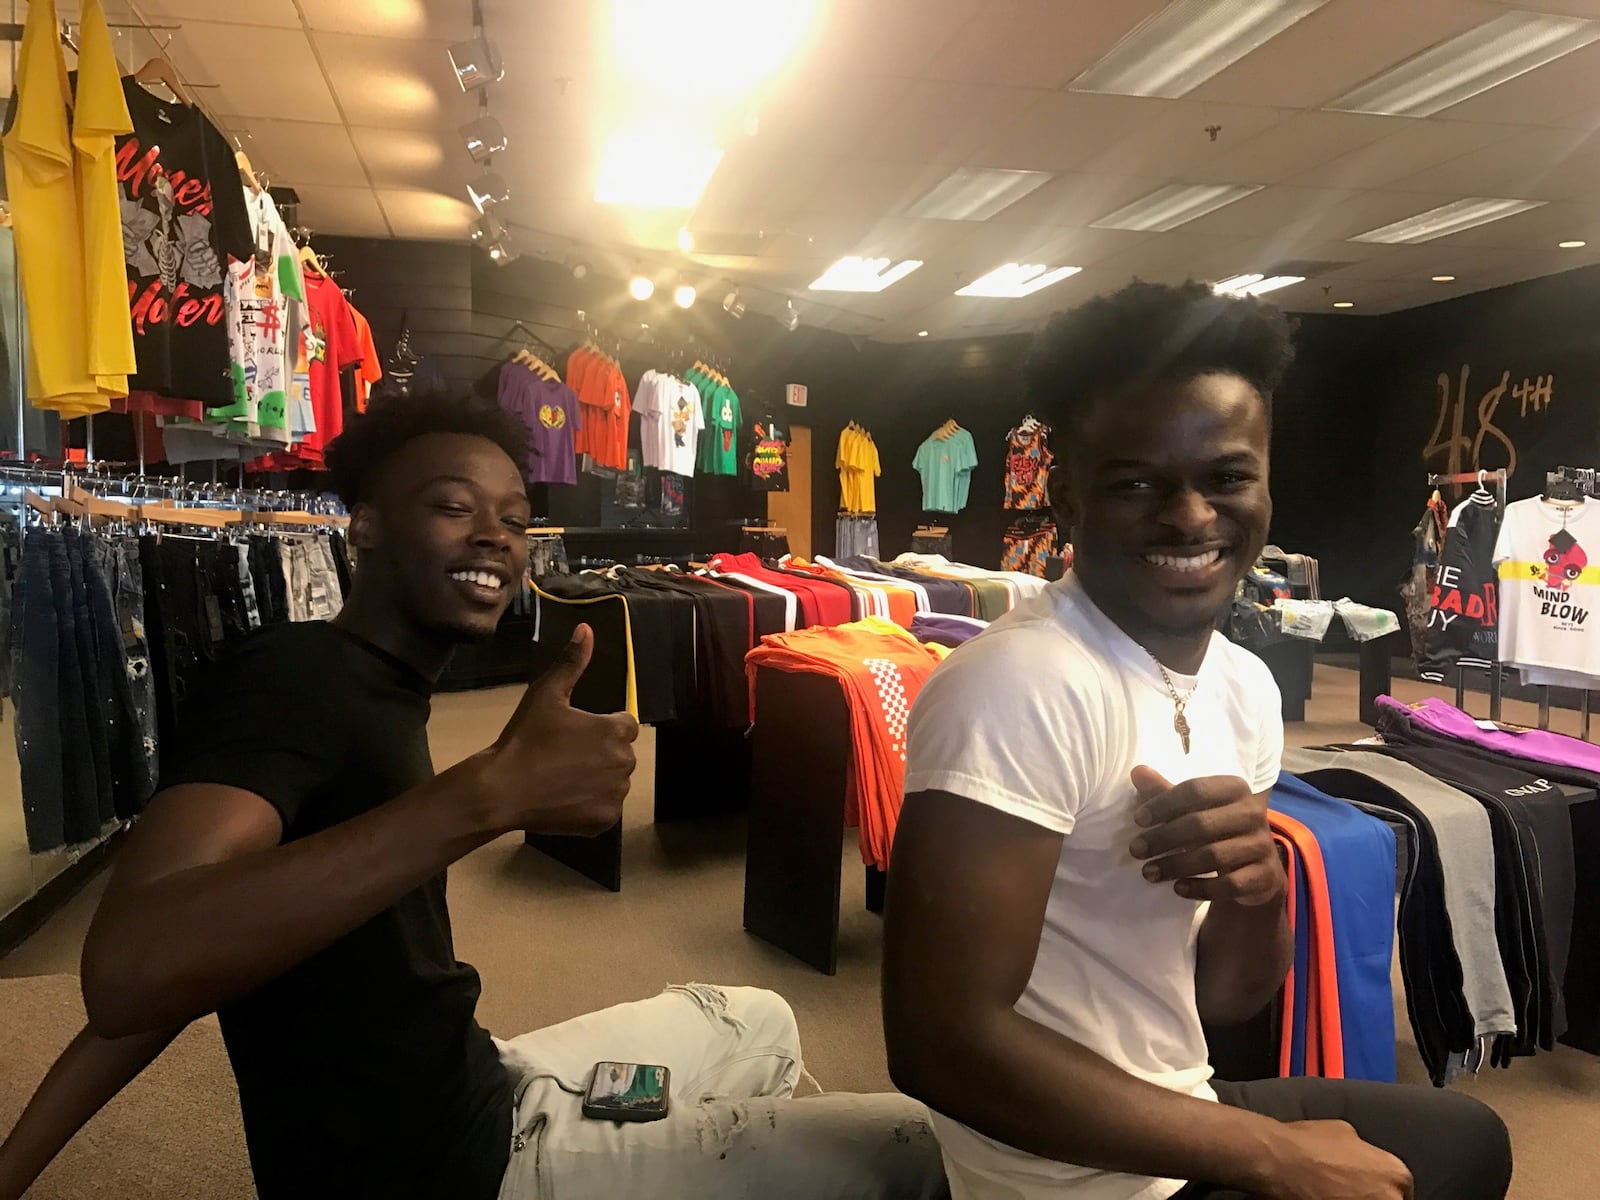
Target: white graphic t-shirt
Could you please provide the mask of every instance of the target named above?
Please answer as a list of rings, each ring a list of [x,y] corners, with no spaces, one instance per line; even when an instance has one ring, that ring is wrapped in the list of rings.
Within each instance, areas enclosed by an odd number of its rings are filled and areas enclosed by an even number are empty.
[[[1581,504],[1557,504],[1536,498],[1512,503],[1506,509],[1494,553],[1499,579],[1499,644],[1501,661],[1523,668],[1526,681],[1589,688],[1600,671],[1600,552],[1600,502],[1586,497]]]
[[[1179,897],[1168,884],[1149,884],[1127,848],[1140,830],[1132,817],[1139,803],[1129,775],[1137,764],[1152,767],[1174,784],[1206,775],[1242,778],[1255,794],[1270,789],[1277,780],[1283,745],[1280,694],[1265,664],[1215,633],[1197,677],[1172,676],[1181,694],[1194,690],[1185,711],[1192,731],[1191,753],[1183,751],[1169,691],[1151,657],[1095,606],[1070,572],[952,653],[921,690],[909,723],[905,792],[939,790],[967,798],[1062,834],[1062,845],[1030,980],[1015,1007],[1018,1013],[1082,1045],[1137,1078],[1201,1099],[1214,1101],[1207,1047],[1195,999],[1196,942],[1208,905]],[[1105,1171],[1037,1157],[996,1141],[939,1113],[931,1114],[955,1200],[1164,1200],[1182,1188],[1181,1182]],[[1003,1089],[1008,1081],[996,1077],[982,1086]]]

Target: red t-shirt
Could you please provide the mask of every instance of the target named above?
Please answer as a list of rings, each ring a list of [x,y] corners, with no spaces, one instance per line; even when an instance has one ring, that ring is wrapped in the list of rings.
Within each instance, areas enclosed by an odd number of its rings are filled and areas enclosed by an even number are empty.
[[[310,380],[310,395],[316,426],[315,432],[307,435],[302,444],[308,450],[315,451],[319,460],[326,445],[343,430],[343,405],[339,371],[362,360],[362,350],[352,311],[338,284],[326,277],[320,277],[307,270],[305,277],[309,321],[303,333]]]

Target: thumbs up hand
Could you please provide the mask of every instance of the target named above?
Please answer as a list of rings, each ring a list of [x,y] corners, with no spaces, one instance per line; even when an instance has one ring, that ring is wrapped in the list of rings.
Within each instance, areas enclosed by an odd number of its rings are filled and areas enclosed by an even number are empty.
[[[1266,795],[1253,795],[1246,781],[1231,777],[1195,778],[1174,786],[1150,766],[1136,766],[1130,778],[1140,800],[1134,818],[1142,830],[1129,845],[1133,858],[1142,862],[1144,876],[1153,883],[1172,885],[1179,896],[1196,900],[1231,901],[1250,908],[1280,902],[1288,886],[1268,823]]]
[[[626,713],[598,715],[572,708],[571,697],[593,654],[593,631],[586,625],[580,625],[559,660],[530,684],[517,709],[491,748],[480,755],[479,778],[504,818],[496,824],[535,833],[592,836],[609,828],[619,820],[636,762],[634,745],[639,733],[638,721]]]

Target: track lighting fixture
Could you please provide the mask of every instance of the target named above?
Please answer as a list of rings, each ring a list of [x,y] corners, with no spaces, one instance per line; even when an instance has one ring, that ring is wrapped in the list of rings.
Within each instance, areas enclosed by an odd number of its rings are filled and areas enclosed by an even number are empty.
[[[491,245],[503,240],[507,232],[506,227],[491,214],[486,213],[472,223],[469,229],[471,241],[475,244]]]
[[[451,45],[448,52],[458,83],[463,92],[483,88],[504,78],[504,64],[496,47],[483,32],[480,16],[475,13],[477,29],[474,37]]]
[[[520,256],[508,235],[504,235],[499,239],[489,246],[489,255],[492,261],[499,266],[504,266]]]
[[[502,125],[495,116],[485,113],[459,127],[459,132],[464,141],[468,152],[474,162],[487,162],[492,155],[505,150],[509,142]]]
[[[746,304],[740,299],[738,290],[734,289],[726,294],[722,301],[722,309],[733,319],[742,319],[747,309]]]
[[[510,195],[510,190],[503,177],[499,173],[486,169],[479,177],[468,184],[468,197],[480,213],[484,213],[496,205],[506,202]]]
[[[580,281],[587,279],[591,273],[592,269],[588,261],[580,259],[575,261],[570,262],[570,268],[573,278]]]
[[[800,323],[800,315],[792,300],[786,301],[786,307],[781,322],[787,331],[792,332],[796,330]]]

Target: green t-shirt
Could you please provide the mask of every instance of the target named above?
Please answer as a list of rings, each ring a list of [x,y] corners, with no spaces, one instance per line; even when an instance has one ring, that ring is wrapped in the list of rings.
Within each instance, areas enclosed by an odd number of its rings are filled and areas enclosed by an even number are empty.
[[[972,471],[978,463],[972,434],[964,429],[958,429],[946,438],[930,437],[921,444],[912,463],[921,476],[923,487],[923,510],[928,512],[958,513],[967,505]]]
[[[738,431],[742,423],[739,398],[730,386],[707,380],[702,389],[705,428],[701,439],[698,467],[701,474],[732,476],[738,473]]]

